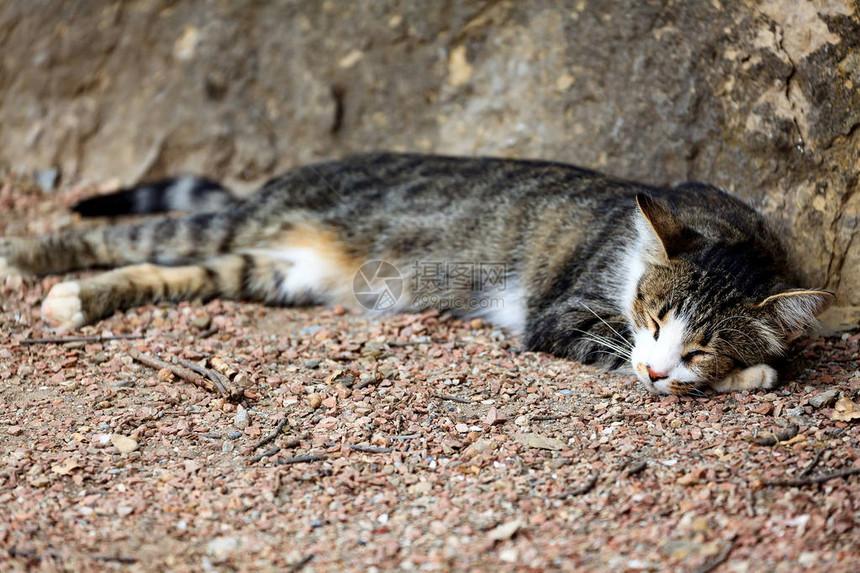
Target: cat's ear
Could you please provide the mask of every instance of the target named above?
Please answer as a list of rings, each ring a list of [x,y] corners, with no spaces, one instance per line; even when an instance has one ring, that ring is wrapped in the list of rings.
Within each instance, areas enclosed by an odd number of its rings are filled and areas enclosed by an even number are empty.
[[[695,233],[688,229],[672,214],[670,210],[661,203],[644,193],[637,193],[636,200],[642,219],[647,224],[640,231],[648,232],[656,238],[659,245],[660,257],[665,261],[677,255],[687,249]]]
[[[788,290],[769,296],[756,306],[766,312],[770,321],[780,328],[786,335],[789,341],[793,340],[801,335],[810,325],[814,324],[818,316],[828,308],[836,299],[835,294],[829,291],[813,289],[797,289],[795,290]]]

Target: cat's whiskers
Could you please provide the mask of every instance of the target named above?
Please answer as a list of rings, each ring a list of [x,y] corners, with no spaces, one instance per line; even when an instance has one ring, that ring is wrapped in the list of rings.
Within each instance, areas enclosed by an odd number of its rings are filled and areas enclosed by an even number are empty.
[[[617,340],[612,339],[590,332],[577,329],[573,329],[574,331],[583,335],[582,339],[593,342],[599,345],[613,350],[622,355],[625,359],[629,360],[631,357],[631,352],[632,348],[629,348],[619,345]]]
[[[625,345],[632,349],[633,345],[628,341],[614,328],[605,320],[594,311],[587,305],[584,302],[580,301],[580,304],[597,318],[618,336],[621,341],[623,341]]]

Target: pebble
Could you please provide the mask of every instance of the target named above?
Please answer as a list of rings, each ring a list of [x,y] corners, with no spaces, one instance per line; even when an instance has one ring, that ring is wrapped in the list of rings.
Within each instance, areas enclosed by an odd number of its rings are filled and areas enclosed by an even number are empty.
[[[228,435],[228,439],[234,440],[239,438],[242,437],[243,433],[239,431],[235,431],[237,432],[233,432]]]
[[[217,559],[222,559],[239,548],[239,539],[235,537],[220,537],[211,540],[207,545],[206,552],[211,556]]]
[[[321,405],[323,400],[321,395],[318,393],[311,393],[306,396],[306,401],[309,406],[313,409],[317,409]]]
[[[207,330],[211,325],[212,318],[208,315],[201,315],[197,316],[191,320],[191,325],[196,328],[200,330]]]
[[[7,428],[7,432],[9,435],[16,436],[21,434],[22,432],[22,428],[23,427],[15,425],[17,426],[10,426]]]
[[[112,434],[110,439],[112,444],[122,453],[127,454],[136,451],[139,447],[138,442],[128,437],[118,434]]]
[[[818,409],[832,405],[837,399],[839,392],[838,390],[829,390],[816,395],[809,399],[809,404]]]
[[[132,387],[136,384],[133,381],[129,380],[122,380],[114,383],[111,385],[115,388],[127,388]]]
[[[247,428],[249,424],[249,415],[247,410],[243,407],[239,406],[236,413],[234,417],[233,423],[236,428],[243,430]]]
[[[229,441],[226,441],[222,443],[221,451],[224,453],[229,453],[233,451],[234,450],[234,446],[233,442]]]

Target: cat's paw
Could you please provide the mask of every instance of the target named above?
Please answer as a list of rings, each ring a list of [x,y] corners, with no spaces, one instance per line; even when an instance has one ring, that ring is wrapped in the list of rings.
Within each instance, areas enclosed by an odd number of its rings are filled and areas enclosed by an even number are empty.
[[[771,389],[776,386],[778,378],[776,370],[765,364],[759,364],[731,374],[722,381],[712,387],[718,392],[725,392],[758,389]]]
[[[43,319],[60,333],[75,329],[85,324],[86,320],[82,311],[82,306],[80,296],[80,283],[73,281],[56,284],[50,291],[42,304],[41,309]]]

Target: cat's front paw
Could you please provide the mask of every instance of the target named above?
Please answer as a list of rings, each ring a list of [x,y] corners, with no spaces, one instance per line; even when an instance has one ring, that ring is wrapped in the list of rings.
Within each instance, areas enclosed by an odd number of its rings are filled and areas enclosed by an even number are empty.
[[[82,308],[80,296],[80,283],[73,281],[56,284],[50,291],[42,304],[41,309],[43,319],[60,333],[78,328],[86,323]]]
[[[778,378],[776,370],[765,364],[759,364],[731,374],[722,381],[712,387],[718,392],[725,392],[758,389],[772,389],[776,385]]]

